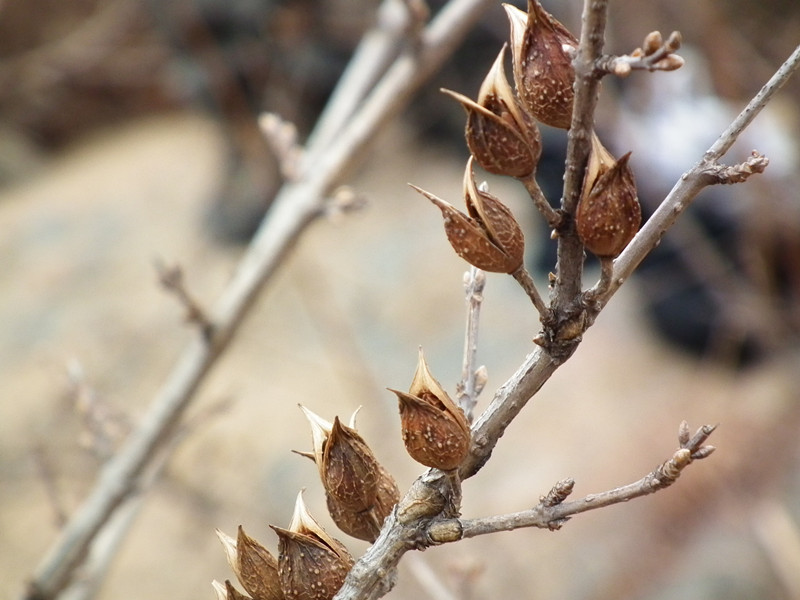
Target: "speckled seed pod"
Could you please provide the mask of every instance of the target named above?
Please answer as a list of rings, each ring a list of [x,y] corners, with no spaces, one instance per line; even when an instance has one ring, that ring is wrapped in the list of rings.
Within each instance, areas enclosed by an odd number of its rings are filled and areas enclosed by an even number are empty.
[[[614,258],[626,247],[638,230],[641,223],[641,211],[632,170],[628,164],[630,153],[626,154],[616,161],[602,146],[597,138],[593,136],[593,144],[580,201],[576,213],[576,225],[578,234],[586,248],[598,257],[605,258]]]
[[[575,76],[571,55],[578,46],[578,40],[556,19],[545,10],[537,0],[528,0],[528,14],[508,4],[504,5],[511,25],[511,42],[513,57],[514,78],[517,92],[523,107],[539,122],[558,128],[570,129],[574,95],[573,88]]]
[[[351,536],[371,542],[376,539],[383,522],[399,499],[399,491],[393,478],[377,461],[369,447],[355,429],[355,414],[351,420],[351,426],[344,426],[336,416],[332,425],[305,407],[301,406],[311,425],[314,452],[302,454],[311,458],[317,464],[326,496],[327,505],[332,518],[341,530]]]
[[[431,374],[420,349],[417,370],[408,393],[392,390],[398,398],[401,418],[402,435],[405,446],[410,456],[425,466],[448,470],[456,469],[467,455],[471,438],[469,426],[462,410],[451,399]]]
[[[466,141],[472,155],[481,167],[492,173],[520,178],[529,176],[534,173],[541,154],[541,138],[535,123],[521,108],[507,80],[503,65],[505,50],[504,46],[482,84],[476,102],[451,90],[441,90],[460,102],[468,114],[465,132]]]
[[[327,534],[308,512],[303,502],[301,493],[298,497],[293,518],[288,529],[271,526],[279,538],[279,576],[284,596],[287,600],[330,600],[342,586],[348,572],[354,563],[353,558],[342,544]]]
[[[490,272],[513,273],[522,265],[524,253],[524,236],[520,227],[509,208],[493,195],[478,189],[475,184],[472,169],[473,156],[469,158],[465,172],[464,189],[468,215],[463,213],[445,201],[419,188],[413,187],[441,210],[446,234],[449,242],[458,255],[475,267]]]

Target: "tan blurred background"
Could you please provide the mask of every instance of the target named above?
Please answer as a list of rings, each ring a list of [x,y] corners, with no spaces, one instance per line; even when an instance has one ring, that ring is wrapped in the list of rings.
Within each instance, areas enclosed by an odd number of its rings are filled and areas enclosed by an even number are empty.
[[[154,261],[182,265],[189,289],[207,306],[219,295],[277,185],[275,166],[255,130],[254,114],[275,109],[307,132],[376,6],[373,2],[250,1],[6,0],[0,3],[0,567],[0,598],[16,597],[62,525],[89,490],[101,463],[145,409],[192,332],[178,303],[157,284]],[[578,349],[510,428],[484,471],[464,485],[464,513],[467,518],[530,508],[559,478],[574,477],[578,496],[635,481],[673,453],[679,422],[719,424],[714,457],[690,467],[674,487],[649,498],[577,517],[557,533],[524,530],[461,542],[404,559],[393,598],[441,598],[429,576],[463,600],[511,597],[538,599],[800,598],[800,411],[797,340],[800,251],[795,141],[800,80],[793,80],[750,139],[774,161],[759,180],[704,200],[736,226],[721,245],[713,236],[718,212],[700,213],[677,247],[693,258],[722,258],[722,271],[703,262],[697,273],[730,318],[700,348],[668,342],[653,326],[654,306],[673,296],[653,284],[678,282],[680,263],[624,286]],[[329,418],[348,415],[361,404],[358,428],[404,489],[423,470],[403,452],[394,397],[384,389],[409,385],[420,344],[436,377],[451,390],[459,378],[464,315],[461,279],[465,267],[445,242],[437,214],[406,186],[409,181],[457,202],[465,152],[460,136],[461,110],[433,91],[444,85],[473,95],[507,32],[499,2],[464,49],[406,114],[383,135],[352,186],[369,201],[364,211],[315,224],[263,295],[192,406],[187,434],[146,501],[97,598],[212,598],[210,580],[232,578],[214,528],[233,534],[239,524],[271,549],[277,542],[267,523],[287,524],[298,489],[305,488],[309,508],[333,531],[312,464],[289,451],[310,449],[310,435],[298,402]],[[702,2],[683,0],[663,5],[613,2],[609,51],[628,52],[652,29],[681,30],[696,64],[713,64],[690,80],[655,73],[608,84],[601,115],[620,152],[634,147],[640,191],[656,202],[666,180],[695,162],[712,139],[690,116],[726,118],[725,101],[737,111],[799,42],[800,12],[794,2]],[[529,302],[509,277],[488,276],[478,354],[491,378],[479,408],[530,352],[538,324]],[[546,265],[548,242],[520,188],[493,178],[491,187],[526,224],[531,263]],[[575,30],[579,3],[546,4]],[[695,295],[670,305],[669,318],[692,311]],[[679,319],[665,321],[668,331],[703,329]],[[356,556],[365,549],[363,542],[345,540]],[[741,160],[751,148],[744,146],[729,159]],[[677,141],[660,134],[685,129]]]

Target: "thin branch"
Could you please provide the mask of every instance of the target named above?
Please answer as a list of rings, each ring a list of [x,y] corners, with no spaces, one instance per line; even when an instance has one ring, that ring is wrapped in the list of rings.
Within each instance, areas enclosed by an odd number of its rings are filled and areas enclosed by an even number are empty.
[[[598,60],[597,68],[604,72],[614,74],[620,77],[625,77],[635,70],[655,71],[660,70],[667,71],[677,69],[684,65],[684,60],[674,53],[679,49],[682,40],[679,32],[673,31],[666,41],[662,41],[660,32],[656,31],[649,34],[645,40],[644,49],[638,48],[629,55],[617,56],[606,56]]]
[[[530,272],[522,265],[511,274],[520,285],[529,297],[541,318],[547,315],[548,309],[537,289]]]
[[[167,291],[173,294],[184,307],[186,312],[185,317],[186,322],[197,325],[203,335],[204,339],[211,340],[214,332],[214,327],[206,313],[186,288],[183,271],[180,265],[167,266],[160,261],[156,261],[155,265],[160,285]]]
[[[561,225],[563,220],[561,215],[557,210],[552,207],[543,193],[533,173],[530,176],[519,179],[523,184],[528,192],[536,207],[547,223],[550,228],[557,230]]]
[[[481,375],[476,368],[477,344],[481,305],[483,301],[483,292],[487,278],[483,271],[473,266],[464,275],[465,298],[467,307],[467,311],[461,381],[458,385],[458,404],[463,409],[468,421],[472,422],[474,409],[477,403],[477,397],[482,389],[485,382],[477,381]]]
[[[630,243],[614,262],[614,271],[609,289],[600,298],[604,305],[658,243],[664,233],[686,209],[703,188],[711,184],[719,182],[714,175],[719,166],[717,162],[730,148],[734,144],[738,137],[777,92],[800,66],[800,44],[790,56],[705,153],[703,158],[688,172],[683,175],[654,213],[642,227]],[[749,160],[756,159],[752,155]]]
[[[703,426],[687,443],[683,443],[671,458],[636,482],[600,493],[589,495],[574,501],[564,501],[571,492],[574,484],[571,479],[561,481],[532,509],[511,514],[474,519],[453,519],[436,522],[428,529],[428,534],[436,544],[482,535],[528,527],[534,527],[556,530],[576,514],[621,503],[650,494],[670,486],[677,480],[683,470],[694,461],[707,457],[714,451],[712,446],[702,446],[715,427]]]
[[[284,185],[241,260],[231,281],[210,313],[215,332],[209,343],[196,339],[186,347],[136,429],[119,452],[104,467],[95,486],[36,569],[24,597],[39,600],[54,598],[69,580],[85,556],[91,542],[122,501],[135,489],[138,479],[159,448],[169,437],[201,383],[232,338],[263,285],[270,279],[305,229],[321,215],[327,195],[363,157],[376,132],[402,109],[425,80],[441,66],[485,10],[495,3],[489,0],[451,0],[422,33],[415,52],[408,51],[396,60],[357,112],[323,152],[315,148],[309,149],[309,154],[319,151],[319,158],[300,180]]]

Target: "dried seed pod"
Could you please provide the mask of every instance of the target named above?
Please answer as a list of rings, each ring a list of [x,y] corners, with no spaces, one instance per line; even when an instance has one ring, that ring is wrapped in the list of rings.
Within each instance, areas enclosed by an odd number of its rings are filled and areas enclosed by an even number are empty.
[[[293,517],[288,529],[272,526],[279,538],[279,576],[284,595],[287,600],[330,600],[341,587],[349,570],[355,561],[343,545],[329,535],[325,531],[308,512],[303,501],[301,492],[298,496]]]
[[[317,465],[326,495],[327,505],[332,518],[342,531],[359,539],[375,541],[383,522],[399,499],[399,491],[393,478],[377,461],[365,441],[355,430],[355,413],[351,419],[351,426],[344,426],[336,416],[332,425],[311,411],[301,406],[311,425],[314,451],[306,455],[313,459]]]
[[[464,214],[445,201],[419,188],[412,186],[436,205],[442,212],[446,234],[451,245],[459,256],[475,267],[491,272],[513,273],[522,265],[524,253],[524,237],[520,227],[510,210],[496,197],[479,189],[475,184],[472,169],[473,156],[469,158],[465,172],[464,187],[466,204],[469,215]]]
[[[573,87],[575,73],[572,64],[572,55],[578,46],[578,40],[556,19],[541,6],[537,0],[528,0],[528,14],[510,5],[504,5],[511,25],[511,42],[513,57],[514,78],[517,92],[523,107],[536,119],[544,124],[563,129],[570,129],[574,96]]]
[[[586,248],[599,257],[604,258],[615,258],[627,245],[637,232],[641,223],[641,212],[632,170],[628,164],[630,153],[625,154],[618,160],[609,162],[610,155],[594,135],[593,144],[582,192],[576,213],[576,225],[578,234]]]
[[[463,412],[450,398],[430,372],[420,348],[417,370],[408,393],[392,390],[398,397],[403,439],[407,450],[411,457],[425,466],[448,470],[456,469],[468,454],[470,440],[470,429]]]
[[[281,590],[278,572],[278,561],[264,546],[246,534],[241,526],[239,525],[237,539],[237,560],[238,568],[236,575],[245,591],[255,600],[283,600],[284,596]]]
[[[216,529],[217,535],[223,545],[228,561],[237,578],[247,593],[255,600],[282,600],[283,596],[278,576],[278,563],[274,556],[262,545],[254,539],[246,535],[243,528],[239,525],[237,537],[235,540],[221,531]]]
[[[526,177],[534,173],[541,154],[541,138],[535,123],[520,107],[506,78],[503,63],[506,46],[504,46],[482,84],[476,102],[456,92],[445,89],[441,90],[460,102],[468,114],[465,135],[470,151],[480,165],[491,173],[516,177]]]

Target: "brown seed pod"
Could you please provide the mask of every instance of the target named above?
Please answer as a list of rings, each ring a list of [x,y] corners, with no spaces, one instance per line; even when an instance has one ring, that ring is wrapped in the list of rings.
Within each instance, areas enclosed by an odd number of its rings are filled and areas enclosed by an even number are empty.
[[[638,200],[634,177],[628,162],[631,153],[626,154],[618,160],[614,160],[602,146],[596,136],[593,136],[593,144],[580,201],[576,213],[576,225],[578,234],[586,248],[597,256],[603,258],[614,258],[626,247],[638,230],[641,223],[641,208]]]
[[[239,526],[236,545],[237,551],[237,566],[236,575],[245,591],[255,600],[282,600],[284,596],[281,590],[278,572],[278,561],[266,548],[257,541],[246,534],[241,526]]]
[[[469,215],[464,214],[448,203],[432,194],[414,186],[412,187],[434,203],[442,212],[446,234],[451,245],[458,255],[472,265],[482,270],[492,272],[513,273],[522,265],[524,254],[524,237],[520,227],[510,210],[496,197],[486,192],[479,190],[475,184],[472,169],[473,156],[469,158],[465,172],[464,185],[465,199]]]
[[[520,107],[506,77],[503,64],[505,50],[504,46],[482,84],[476,102],[456,92],[445,89],[441,90],[460,102],[468,114],[465,135],[468,147],[478,164],[491,173],[516,177],[526,177],[534,173],[541,154],[541,138],[535,123]]]
[[[377,461],[365,441],[355,430],[355,413],[351,419],[351,426],[344,426],[336,416],[332,425],[311,411],[301,406],[311,425],[314,451],[310,453],[300,453],[316,461],[326,495],[327,505],[332,518],[340,529],[351,536],[368,541],[375,541],[383,522],[399,499],[399,491],[393,478]]]
[[[467,455],[471,438],[469,426],[462,410],[451,399],[431,374],[420,349],[417,369],[408,393],[390,389],[398,397],[403,440],[407,450],[411,457],[425,466],[448,470],[456,469]]]
[[[293,518],[288,529],[272,526],[279,538],[279,576],[284,595],[287,600],[330,600],[342,586],[349,570],[354,562],[352,557],[342,544],[330,536],[325,531],[308,512],[303,502],[301,492],[298,497]]]
[[[545,10],[537,0],[528,0],[528,14],[508,4],[504,5],[511,25],[511,44],[513,56],[514,77],[517,93],[524,108],[536,119],[544,124],[563,129],[570,128],[574,95],[573,88],[575,73],[572,64],[572,54],[578,46],[578,40],[556,19]]]

